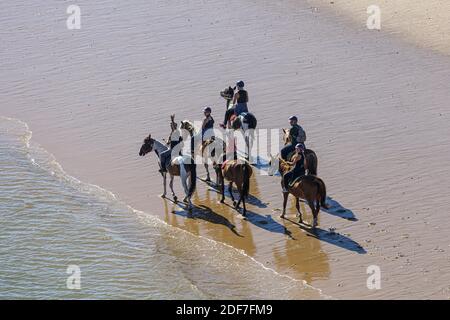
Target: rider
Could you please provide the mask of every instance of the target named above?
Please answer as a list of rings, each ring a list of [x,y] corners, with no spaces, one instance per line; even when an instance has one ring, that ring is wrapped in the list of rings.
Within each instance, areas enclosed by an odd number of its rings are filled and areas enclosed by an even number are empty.
[[[160,156],[161,169],[159,170],[161,174],[162,173],[167,172],[167,168],[170,163],[172,154],[172,150],[182,141],[182,137],[180,132],[177,128],[177,123],[173,121],[172,121],[170,125],[171,127],[171,133],[167,141],[167,145],[169,146],[169,149],[161,153]]]
[[[249,98],[248,93],[244,88],[245,85],[243,81],[240,81],[236,83],[236,87],[238,91],[234,94],[233,103],[233,107],[230,108],[226,111],[224,120],[223,124],[219,124],[222,128],[226,128],[228,122],[232,115],[234,114],[237,116],[244,112],[247,113],[248,111],[247,102],[248,104]]]
[[[298,143],[302,143],[303,145],[306,139],[306,134],[302,127],[298,124],[298,118],[295,116],[291,116],[289,119],[291,127],[290,132],[289,130],[290,139],[290,143],[287,144],[281,151],[281,158],[285,160],[287,160],[288,155],[292,152],[294,151],[294,146]]]
[[[306,165],[305,156],[304,154],[305,148],[304,144],[300,143],[298,143],[295,147],[295,153],[290,163],[294,165],[294,166],[291,170],[284,174],[283,179],[283,192],[287,192],[289,188],[289,184],[296,178],[305,175],[305,169]]]
[[[205,107],[204,110],[205,119],[203,120],[202,127],[202,141],[203,139],[205,134],[209,129],[213,129],[214,124],[214,120],[211,114],[212,111],[210,107]]]

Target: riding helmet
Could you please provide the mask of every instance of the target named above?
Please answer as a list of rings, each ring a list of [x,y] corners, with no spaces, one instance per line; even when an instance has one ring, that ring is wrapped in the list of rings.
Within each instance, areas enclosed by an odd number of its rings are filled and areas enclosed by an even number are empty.
[[[205,107],[204,110],[204,112],[208,112],[211,113],[212,111],[211,107]]]
[[[243,88],[245,84],[244,83],[243,81],[240,81],[236,83],[236,86],[242,88]]]
[[[294,147],[297,148],[298,148],[304,151],[305,149],[305,145],[303,143],[299,143]]]
[[[296,116],[292,116],[288,119],[291,121],[291,120],[298,121],[298,118]]]

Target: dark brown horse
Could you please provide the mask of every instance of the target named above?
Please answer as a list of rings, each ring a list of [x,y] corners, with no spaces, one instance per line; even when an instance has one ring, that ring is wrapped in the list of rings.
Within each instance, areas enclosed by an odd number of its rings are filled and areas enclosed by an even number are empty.
[[[225,180],[229,181],[229,192],[235,208],[238,209],[242,200],[243,206],[243,216],[245,216],[247,211],[246,208],[246,198],[249,194],[250,184],[250,178],[253,174],[251,166],[247,161],[240,159],[236,160],[230,160],[226,161],[222,164],[216,164],[215,167],[221,186],[221,198],[220,202],[224,204],[225,198]],[[232,192],[233,182],[236,186],[240,196],[238,202],[236,202]]]
[[[283,212],[280,218],[284,218],[286,211],[286,207],[289,194],[292,194],[296,200],[296,207],[300,223],[302,223],[302,213],[301,213],[299,200],[300,198],[306,200],[313,214],[313,228],[317,227],[318,221],[317,223],[318,214],[320,211],[321,206],[327,208],[326,202],[326,186],[322,179],[316,176],[308,174],[297,178],[289,187],[287,192],[283,192]],[[280,158],[280,172],[283,177],[286,172],[291,170],[293,166],[291,163],[287,162]]]
[[[307,167],[304,169],[308,170],[308,174],[315,175],[317,175],[318,159],[316,154],[313,150],[309,149],[306,149],[304,153],[306,158],[307,163]],[[283,140],[285,144],[286,145],[290,143],[291,143],[291,138],[288,129],[283,129],[283,135],[284,133]],[[290,159],[293,155],[293,153],[289,155],[288,154],[288,159],[285,159],[289,161]],[[281,174],[281,169],[280,172]]]

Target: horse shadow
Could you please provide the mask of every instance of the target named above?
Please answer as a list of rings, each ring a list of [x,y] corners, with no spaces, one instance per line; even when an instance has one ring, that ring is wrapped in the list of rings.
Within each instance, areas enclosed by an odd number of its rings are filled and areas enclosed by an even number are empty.
[[[194,205],[190,211],[187,207],[187,205],[181,207],[181,203],[173,201],[174,200],[166,199],[177,205],[181,210],[173,211],[173,213],[179,216],[189,219],[198,219],[206,221],[213,224],[217,224],[222,225],[226,227],[237,236],[242,237],[237,231],[235,225],[231,223],[228,219],[219,214],[215,212],[210,208],[204,205]]]
[[[334,216],[335,216],[351,221],[358,221],[358,220],[352,210],[348,209],[343,206],[337,201],[330,197],[327,197],[326,203],[328,204],[329,208],[325,208],[321,207],[321,211],[323,211]]]
[[[267,203],[262,202],[260,199],[250,194],[246,197],[246,203],[250,204],[259,208],[263,209],[268,207]],[[213,191],[219,194],[220,196],[221,192],[220,185],[216,185],[215,183],[211,182],[204,182],[207,183],[210,188],[209,190]],[[227,184],[226,186],[225,191],[225,198],[231,199],[231,197],[229,193],[229,189]],[[239,193],[236,188],[233,188],[233,194],[235,195],[235,199],[238,200],[239,194]]]
[[[296,239],[292,236],[292,232],[288,230],[285,226],[274,220],[271,215],[268,214],[264,216],[251,211],[247,210],[246,214],[243,219],[249,222],[258,227],[270,232],[282,234],[287,236],[294,241]]]
[[[298,226],[310,236],[322,241],[350,251],[355,252],[359,254],[366,254],[367,252],[360,244],[348,237],[339,233],[324,230],[318,227],[314,229],[310,226],[303,223],[299,223],[288,218],[283,218]]]

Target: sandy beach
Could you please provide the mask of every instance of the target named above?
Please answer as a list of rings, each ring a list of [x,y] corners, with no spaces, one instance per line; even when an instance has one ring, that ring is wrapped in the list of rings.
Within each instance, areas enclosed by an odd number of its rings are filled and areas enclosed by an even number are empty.
[[[1,115],[25,121],[33,133],[32,141],[52,154],[68,175],[112,192],[122,203],[193,235],[192,247],[196,249],[204,238],[226,245],[271,273],[293,282],[306,283],[306,292],[299,291],[298,286],[287,286],[286,297],[292,299],[330,298],[343,299],[450,299],[450,245],[447,191],[450,185],[450,111],[449,5],[443,1],[378,1],[382,11],[382,29],[378,31],[366,29],[368,1],[258,1],[232,0],[225,7],[221,1],[153,1],[133,0],[124,4],[103,0],[94,2],[78,1],[83,13],[81,30],[66,30],[66,5],[56,1],[30,5],[22,1],[0,4],[0,73]],[[218,91],[240,79],[245,79],[251,98],[250,109],[257,115],[259,128],[270,129],[288,127],[288,116],[296,113],[308,135],[307,146],[317,152],[319,160],[318,175],[326,182],[331,209],[320,212],[318,230],[314,233],[296,223],[294,202],[290,202],[287,220],[279,218],[282,200],[279,178],[256,173],[251,182],[249,216],[244,220],[229,206],[218,204],[219,195],[200,180],[194,198],[195,209],[191,217],[182,206],[160,198],[162,187],[155,155],[137,156],[143,139],[150,133],[161,140],[169,134],[169,114],[176,113],[176,119],[202,120],[202,106],[211,105],[217,124],[223,116],[225,105]],[[183,270],[186,277],[200,289],[203,283],[214,282],[216,275],[198,263]],[[219,288],[230,293],[226,298],[262,297],[249,293],[249,284],[239,297],[239,278]],[[380,266],[381,290],[367,289],[367,268],[372,265]],[[178,241],[163,247],[181,260],[189,256]],[[226,269],[234,268],[239,276],[241,264],[237,262]],[[175,284],[178,278],[167,276],[168,282]],[[176,193],[181,194],[180,182],[176,181]],[[309,223],[312,218],[308,209],[305,219]],[[197,260],[207,265],[208,259]]]

